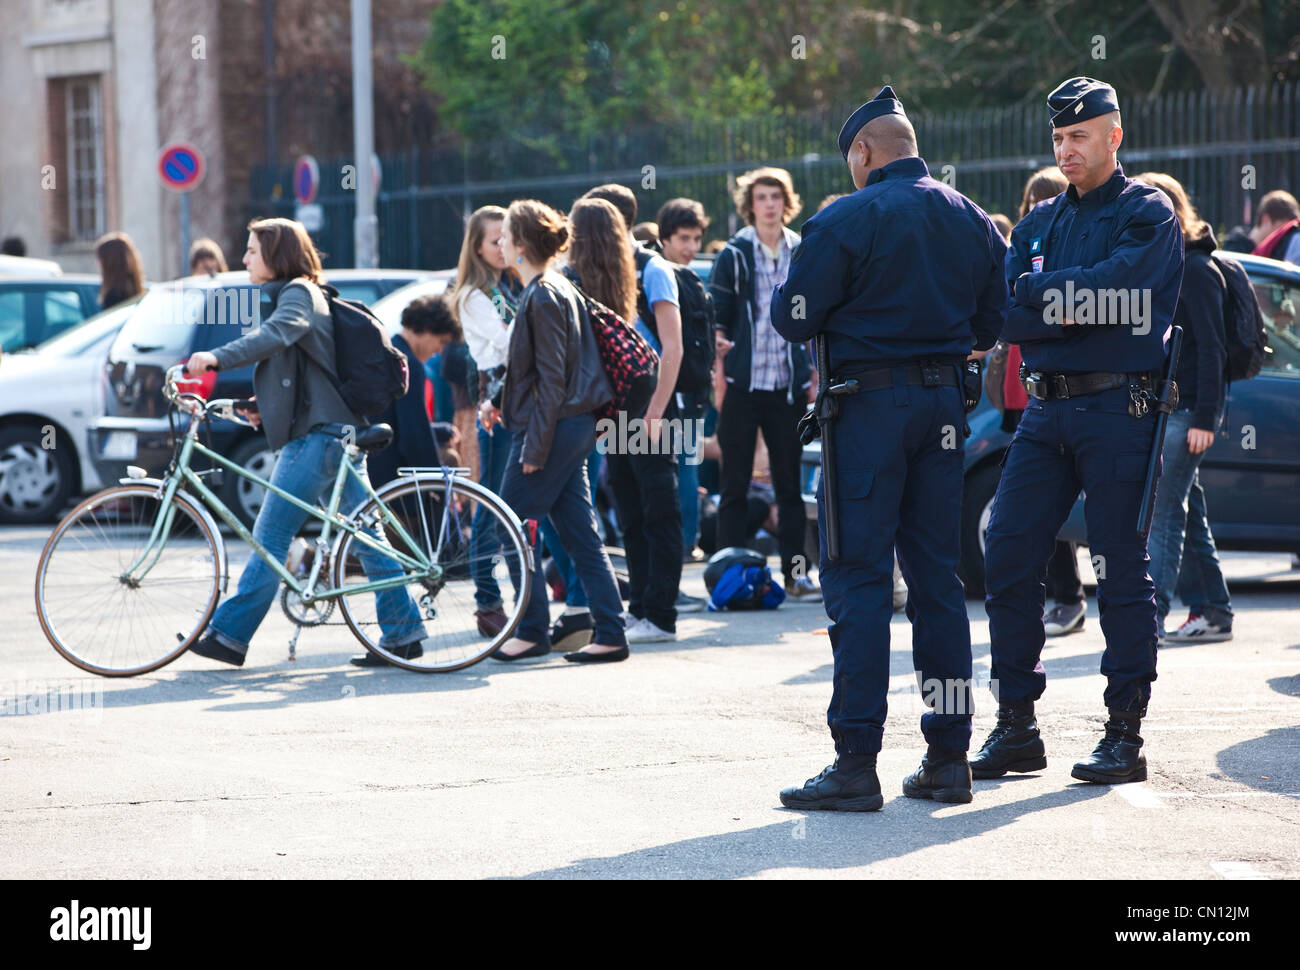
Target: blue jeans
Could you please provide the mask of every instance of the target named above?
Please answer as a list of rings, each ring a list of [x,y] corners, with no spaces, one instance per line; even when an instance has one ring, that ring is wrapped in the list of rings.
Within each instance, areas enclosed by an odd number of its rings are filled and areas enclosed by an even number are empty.
[[[1187,529],[1177,587],[1177,593],[1192,614],[1205,616],[1208,622],[1230,629],[1233,616],[1229,593],[1220,568],[1216,550],[1209,528],[1204,492],[1198,477],[1194,478],[1188,497]]]
[[[700,436],[692,432],[683,442],[683,449],[678,458],[678,481],[682,523],[683,549],[687,553],[694,548],[698,537],[700,504],[699,495],[699,460]],[[690,403],[681,409],[681,415],[684,420],[695,420],[704,418],[704,407]],[[689,441],[692,446],[688,452],[685,445]]]
[[[270,483],[309,504],[328,500],[344,451],[341,440],[318,430],[288,442],[280,452]],[[252,637],[275,600],[282,579],[260,556],[254,554],[241,574],[236,594],[220,604],[207,631],[229,648],[245,654]],[[307,513],[274,493],[268,492],[252,529],[253,537],[262,544],[270,558],[283,564],[292,541],[308,518]],[[386,648],[423,640],[427,634],[416,605],[404,587],[375,593],[382,632],[380,644]],[[357,557],[371,582],[401,574],[402,570],[393,559],[363,546],[354,545]],[[346,515],[368,497],[359,482],[350,475],[345,477],[339,505],[340,513]],[[388,544],[376,527],[366,533],[378,541]],[[355,464],[364,473],[364,455]]]
[[[475,599],[478,609],[489,612],[503,607],[503,601],[499,585],[493,576],[492,565],[493,552],[500,547],[500,540],[495,530],[500,521],[480,506],[476,509],[472,525],[471,548],[471,566],[475,587]],[[480,460],[480,483],[499,495],[512,442],[514,436],[499,425],[491,435],[479,427],[477,432]]]
[[[565,581],[566,595],[566,606],[578,609],[588,608],[589,604],[586,593],[571,559],[565,550],[551,521],[548,517],[539,523],[541,534],[560,574]],[[593,450],[587,460],[587,474],[594,505],[594,495],[602,459],[599,450]]]
[[[526,476],[522,469],[523,434],[515,435],[500,493],[521,519],[550,520],[571,558],[590,600],[596,642],[613,646],[627,645],[621,616],[622,604],[614,572],[600,538],[586,472],[586,462],[595,445],[595,418],[590,414],[558,420],[544,467]],[[534,575],[529,601],[516,634],[519,639],[535,643],[549,642],[550,621],[546,583],[540,555],[534,552]]]
[[[1151,577],[1154,583],[1158,617],[1162,633],[1176,587],[1186,586],[1185,600],[1194,612],[1211,613],[1206,619],[1230,622],[1232,614],[1213,539],[1206,516],[1204,494],[1199,484],[1198,469],[1205,452],[1193,455],[1188,448],[1187,433],[1192,424],[1192,410],[1183,408],[1169,415],[1162,455],[1163,469],[1156,495],[1152,527],[1148,544]],[[1185,569],[1186,581],[1181,578]]]

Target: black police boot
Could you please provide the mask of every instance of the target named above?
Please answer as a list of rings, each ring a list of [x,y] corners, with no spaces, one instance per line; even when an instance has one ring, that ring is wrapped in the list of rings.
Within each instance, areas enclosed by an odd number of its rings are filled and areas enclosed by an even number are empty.
[[[1145,757],[1141,754],[1142,738],[1139,733],[1141,721],[1141,714],[1110,709],[1104,736],[1090,756],[1074,766],[1071,774],[1075,779],[1101,784],[1115,784],[1144,781],[1148,777]]]
[[[903,783],[904,795],[911,798],[924,798],[946,803],[969,803],[972,799],[972,773],[965,752],[940,748],[930,744],[918,770],[906,778]]]
[[[876,772],[876,754],[860,755],[845,754],[837,757],[835,762],[823,770],[817,777],[807,780],[802,787],[784,789],[779,796],[783,805],[788,808],[806,810],[864,811],[879,811],[884,803],[880,785]]]
[[[1032,701],[1000,703],[995,727],[976,756],[969,764],[975,779],[989,779],[1001,777],[1008,772],[1031,772],[1045,769],[1047,764],[1044,747],[1037,725]]]

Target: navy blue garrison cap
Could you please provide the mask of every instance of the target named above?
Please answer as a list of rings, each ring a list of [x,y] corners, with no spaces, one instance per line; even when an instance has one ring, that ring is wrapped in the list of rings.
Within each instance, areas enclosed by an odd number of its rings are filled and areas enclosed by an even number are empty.
[[[1048,96],[1051,127],[1056,128],[1089,120],[1119,110],[1116,92],[1110,85],[1098,80],[1086,77],[1076,77],[1064,82]]]
[[[886,85],[874,98],[862,105],[851,114],[843,126],[838,137],[838,144],[842,155],[846,160],[855,136],[862,126],[878,117],[888,114],[906,115],[891,86]]]

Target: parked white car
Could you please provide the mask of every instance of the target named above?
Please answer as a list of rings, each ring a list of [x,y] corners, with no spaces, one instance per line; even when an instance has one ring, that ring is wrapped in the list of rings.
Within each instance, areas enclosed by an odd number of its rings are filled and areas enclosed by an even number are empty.
[[[56,277],[62,275],[62,269],[57,262],[37,258],[0,255],[0,275],[26,276],[35,277]]]
[[[427,296],[436,296],[444,293],[454,278],[456,270],[434,271],[430,278],[410,283],[389,293],[371,305],[371,310],[384,325],[390,336],[399,332],[401,315],[405,308],[416,299]]]
[[[51,522],[61,514],[71,496],[98,491],[104,485],[91,460],[88,447],[89,422],[103,411],[104,386],[103,367],[108,349],[138,302],[138,297],[99,314],[32,349],[4,355],[0,360],[0,524]]]

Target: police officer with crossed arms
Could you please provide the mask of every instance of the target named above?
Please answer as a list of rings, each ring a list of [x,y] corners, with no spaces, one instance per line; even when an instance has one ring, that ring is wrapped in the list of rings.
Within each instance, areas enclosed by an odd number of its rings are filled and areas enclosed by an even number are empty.
[[[1136,527],[1156,425],[1152,400],[1166,360],[1166,344],[1180,291],[1184,251],[1178,220],[1162,191],[1127,179],[1116,157],[1123,135],[1116,91],[1105,82],[1080,76],[1062,83],[1047,99],[1056,161],[1070,184],[1065,193],[1036,205],[1013,230],[1005,271],[1013,294],[1001,338],[1021,346],[1029,401],[1006,459],[986,536],[985,568],[994,691],[999,703],[997,725],[971,765],[976,779],[1045,769],[1046,758],[1033,707],[1044,692],[1047,679],[1040,658],[1043,646],[1044,567],[1060,526],[1083,489],[1089,545],[1098,578],[1098,604],[1106,646],[1101,662],[1108,716],[1104,735],[1091,756],[1073,766],[1073,778],[1103,784],[1141,781],[1147,777],[1139,729],[1156,675],[1157,619],[1145,538]]]

